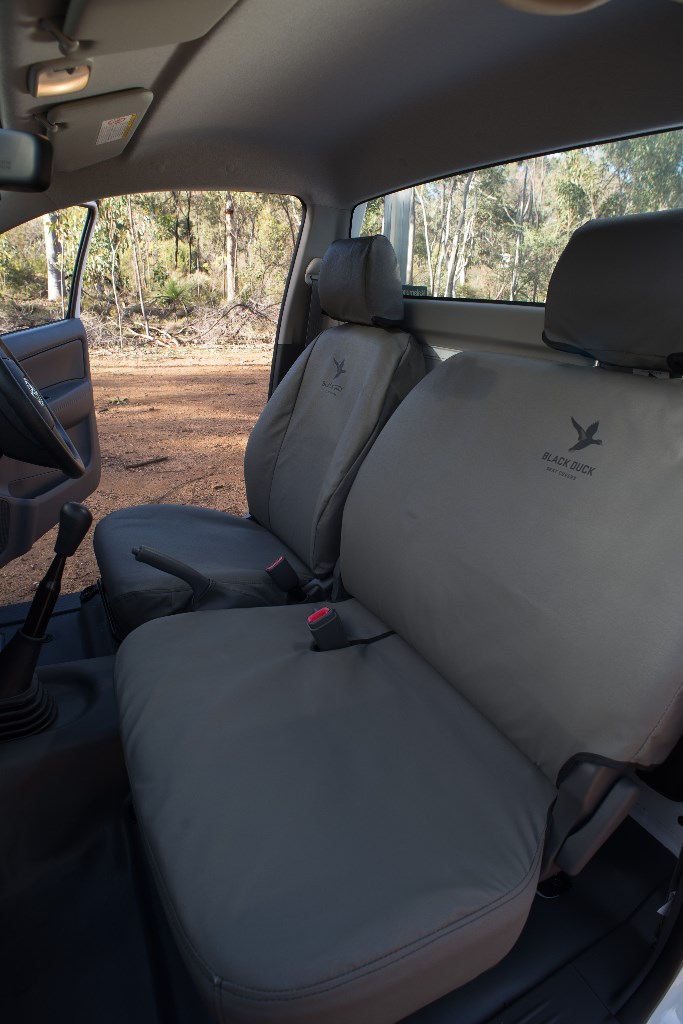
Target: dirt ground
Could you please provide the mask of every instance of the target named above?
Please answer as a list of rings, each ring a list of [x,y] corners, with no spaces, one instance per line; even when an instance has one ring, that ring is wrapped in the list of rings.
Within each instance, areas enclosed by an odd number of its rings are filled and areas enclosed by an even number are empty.
[[[134,356],[106,352],[90,355],[102,457],[102,477],[98,489],[86,502],[96,522],[115,509],[148,502],[163,502],[200,505],[239,514],[246,511],[242,471],[243,452],[250,431],[266,400],[272,347],[264,344],[159,356],[152,355]],[[30,552],[0,570],[0,605],[28,600],[52,558],[55,529],[39,540]],[[64,577],[63,593],[78,591],[96,580],[98,574],[92,548],[92,530],[74,558],[70,559]],[[134,463],[158,458],[164,461],[135,468]]]

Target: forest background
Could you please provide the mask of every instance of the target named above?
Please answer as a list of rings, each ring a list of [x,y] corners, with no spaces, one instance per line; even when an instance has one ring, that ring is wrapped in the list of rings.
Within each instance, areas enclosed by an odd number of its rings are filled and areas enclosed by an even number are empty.
[[[99,205],[99,218],[87,262],[82,305],[91,343],[95,348],[178,347],[272,340],[303,211],[295,197],[216,191],[171,191],[103,199]],[[399,204],[407,214],[407,239],[403,253],[404,283],[409,294],[542,303],[552,269],[572,232],[588,219],[683,206],[683,131],[676,131],[539,157],[442,179],[371,201],[365,207],[361,234],[390,233],[388,220]],[[16,228],[0,237],[0,330],[8,331],[59,318],[67,306],[70,277],[84,219],[83,208],[74,206]]]

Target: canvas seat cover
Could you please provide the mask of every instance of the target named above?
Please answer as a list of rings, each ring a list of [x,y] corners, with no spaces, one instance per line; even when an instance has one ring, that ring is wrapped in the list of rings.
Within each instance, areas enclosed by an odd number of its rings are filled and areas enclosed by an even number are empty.
[[[96,526],[94,546],[108,603],[122,634],[150,619],[189,608],[192,592],[186,583],[133,558],[132,547],[149,546],[188,563],[231,588],[229,600],[236,606],[284,603],[287,595],[272,584],[264,568],[284,553],[303,579],[330,574],[338,557],[343,506],[355,474],[381,428],[403,398],[424,374],[424,361],[418,344],[408,335],[392,325],[403,319],[403,301],[395,254],[385,236],[335,241],[325,254],[320,273],[319,294],[327,315],[345,322],[322,332],[304,351],[273,394],[250,435],[244,465],[249,511],[255,522],[241,526],[236,517],[189,506],[150,505],[113,512]]]
[[[508,951],[526,920],[536,884],[547,822],[562,775],[575,758],[645,766],[662,761],[681,732],[683,552],[672,542],[683,507],[683,410],[681,381],[524,359],[468,352],[447,360],[414,389],[382,432],[355,480],[344,513],[341,560],[345,583],[355,598],[336,606],[351,641],[375,640],[328,652],[312,650],[304,606],[217,612],[149,623],[126,640],[118,655],[116,673],[124,746],[135,803],[159,887],[185,959],[217,1020],[390,1024],[492,966]],[[618,305],[621,243],[598,283],[622,318],[619,359],[666,365],[683,331],[683,313],[666,349],[629,335],[629,292]],[[655,275],[657,240],[683,234],[683,215],[662,214],[649,229]],[[576,290],[596,287],[595,274],[584,280],[568,254],[555,273],[574,275]],[[566,297],[551,284],[547,319],[559,324]],[[578,243],[604,245],[609,224],[584,228]]]
[[[147,624],[127,639],[118,658],[117,679],[129,774],[154,873],[190,970],[217,1020],[379,1024],[394,1020],[485,970],[511,947],[523,925],[535,890],[547,814],[555,790],[549,781],[398,636],[324,655],[312,651],[305,618],[313,605],[188,614]],[[344,624],[353,637],[367,637],[386,628],[353,601],[343,603]],[[180,666],[193,664],[191,679]]]

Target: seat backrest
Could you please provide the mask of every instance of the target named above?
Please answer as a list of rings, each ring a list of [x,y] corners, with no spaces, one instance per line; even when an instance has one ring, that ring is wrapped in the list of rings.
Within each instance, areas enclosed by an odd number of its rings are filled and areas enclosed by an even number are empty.
[[[573,757],[585,755],[644,766],[662,761],[683,729],[683,547],[677,540],[683,513],[683,382],[668,375],[680,366],[683,347],[683,211],[589,223],[573,236],[553,275],[547,299],[545,339],[550,345],[590,357],[585,367],[474,352],[454,356],[426,377],[401,406],[366,459],[348,498],[342,532],[341,570],[346,588],[406,640],[553,781]],[[594,363],[617,365],[618,371]]]
[[[321,333],[302,353],[271,397],[250,436],[245,455],[245,478],[250,514],[297,553],[317,576],[330,573],[338,557],[343,506],[355,474],[380,430],[401,401],[424,374],[424,360],[417,342],[397,327],[403,316],[402,288],[395,253],[386,236],[334,241],[324,256],[319,277],[319,300],[328,317],[344,322]]]

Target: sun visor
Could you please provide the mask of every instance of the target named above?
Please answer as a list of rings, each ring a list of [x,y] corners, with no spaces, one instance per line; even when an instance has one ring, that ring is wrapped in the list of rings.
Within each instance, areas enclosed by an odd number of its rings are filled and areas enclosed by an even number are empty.
[[[50,135],[54,150],[54,166],[57,171],[69,171],[107,160],[119,155],[130,141],[138,127],[153,98],[151,91],[134,89],[74,101],[53,107],[43,115],[48,124],[54,126],[56,130]]]
[[[114,53],[181,43],[204,36],[236,4],[236,0],[147,0],[143,3],[138,0],[70,0],[63,26],[64,33],[82,44],[88,53]]]

